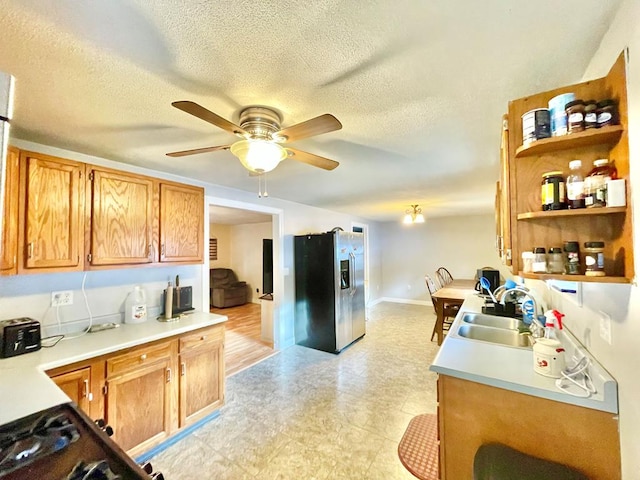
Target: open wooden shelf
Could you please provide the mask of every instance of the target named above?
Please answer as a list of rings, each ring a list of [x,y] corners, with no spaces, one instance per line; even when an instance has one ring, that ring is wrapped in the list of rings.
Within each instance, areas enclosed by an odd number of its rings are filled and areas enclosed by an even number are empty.
[[[598,129],[590,129],[580,132],[560,136],[537,140],[527,145],[522,145],[516,149],[515,157],[517,158],[555,152],[562,150],[608,144],[612,145],[618,142],[624,130],[623,125],[615,125]]]
[[[602,215],[626,213],[628,207],[602,207],[600,208],[593,208],[571,209],[560,210],[540,211],[525,212],[517,215],[517,220],[523,220],[547,218],[562,217],[583,216]]]
[[[523,278],[541,280],[559,280],[573,282],[611,283],[631,283],[631,279],[625,277],[615,276],[597,276],[575,275],[553,274],[548,274],[528,273],[520,272],[517,274]]]

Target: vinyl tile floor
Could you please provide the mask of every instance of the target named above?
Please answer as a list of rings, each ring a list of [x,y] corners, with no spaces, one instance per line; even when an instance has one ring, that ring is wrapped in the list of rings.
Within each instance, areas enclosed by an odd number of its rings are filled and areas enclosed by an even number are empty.
[[[219,416],[151,459],[154,469],[163,472],[167,480],[206,479],[260,480],[311,479],[415,479],[398,460],[397,446],[411,418],[419,413],[436,413],[436,375],[428,369],[439,347],[429,339],[436,318],[432,307],[381,302],[369,310],[365,337],[337,355],[295,345],[266,360],[227,379],[225,405],[221,408]]]

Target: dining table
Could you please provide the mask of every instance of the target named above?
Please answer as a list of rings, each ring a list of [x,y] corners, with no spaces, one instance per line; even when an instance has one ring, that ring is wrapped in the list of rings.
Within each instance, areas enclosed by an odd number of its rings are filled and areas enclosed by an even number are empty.
[[[443,330],[444,322],[444,316],[445,305],[454,306],[461,306],[464,301],[468,296],[479,293],[475,288],[478,280],[472,279],[454,279],[453,281],[436,291],[432,296],[434,300],[436,313],[436,320],[435,331],[437,335],[437,341],[438,345],[442,345],[444,334]]]

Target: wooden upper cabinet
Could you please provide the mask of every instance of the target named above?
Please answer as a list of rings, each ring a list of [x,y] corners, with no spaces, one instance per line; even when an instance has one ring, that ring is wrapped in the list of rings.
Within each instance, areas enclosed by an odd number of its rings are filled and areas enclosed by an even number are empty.
[[[90,188],[90,219],[91,223],[89,253],[87,260],[90,266],[149,263],[154,261],[153,235],[154,229],[154,182],[152,178],[94,167],[89,174]]]
[[[203,188],[166,183],[160,183],[160,262],[203,262],[204,238],[204,192]]]
[[[83,233],[83,216],[84,190],[81,186],[84,173],[84,164],[37,153],[22,151],[20,155],[20,176],[19,257],[18,272],[23,273],[30,272],[83,270],[81,259],[84,250]]]
[[[510,201],[509,174],[509,132],[508,115],[503,116],[501,147],[500,150],[500,174],[498,204],[497,206],[499,213],[499,235],[498,242],[499,254],[503,263],[508,266],[512,266],[511,235]]]
[[[4,275],[17,274],[18,225],[19,175],[19,151],[15,148],[9,147],[7,154],[5,195],[4,202],[4,208],[2,236],[2,243],[0,246],[0,274]]]

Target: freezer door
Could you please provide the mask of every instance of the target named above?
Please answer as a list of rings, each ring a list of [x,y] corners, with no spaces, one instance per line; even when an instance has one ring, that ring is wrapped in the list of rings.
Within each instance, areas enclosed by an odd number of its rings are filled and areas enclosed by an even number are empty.
[[[334,270],[336,272],[335,285],[335,293],[336,303],[335,307],[336,315],[335,321],[336,339],[336,351],[340,351],[353,341],[352,326],[351,298],[352,286],[352,267],[350,242],[347,235],[343,232],[335,232],[336,237],[335,246],[336,246],[335,259],[336,264]]]
[[[353,290],[351,303],[352,319],[352,329],[353,341],[359,338],[366,334],[365,321],[366,316],[365,303],[364,280],[364,243],[363,234],[353,233],[352,237],[353,279]]]

